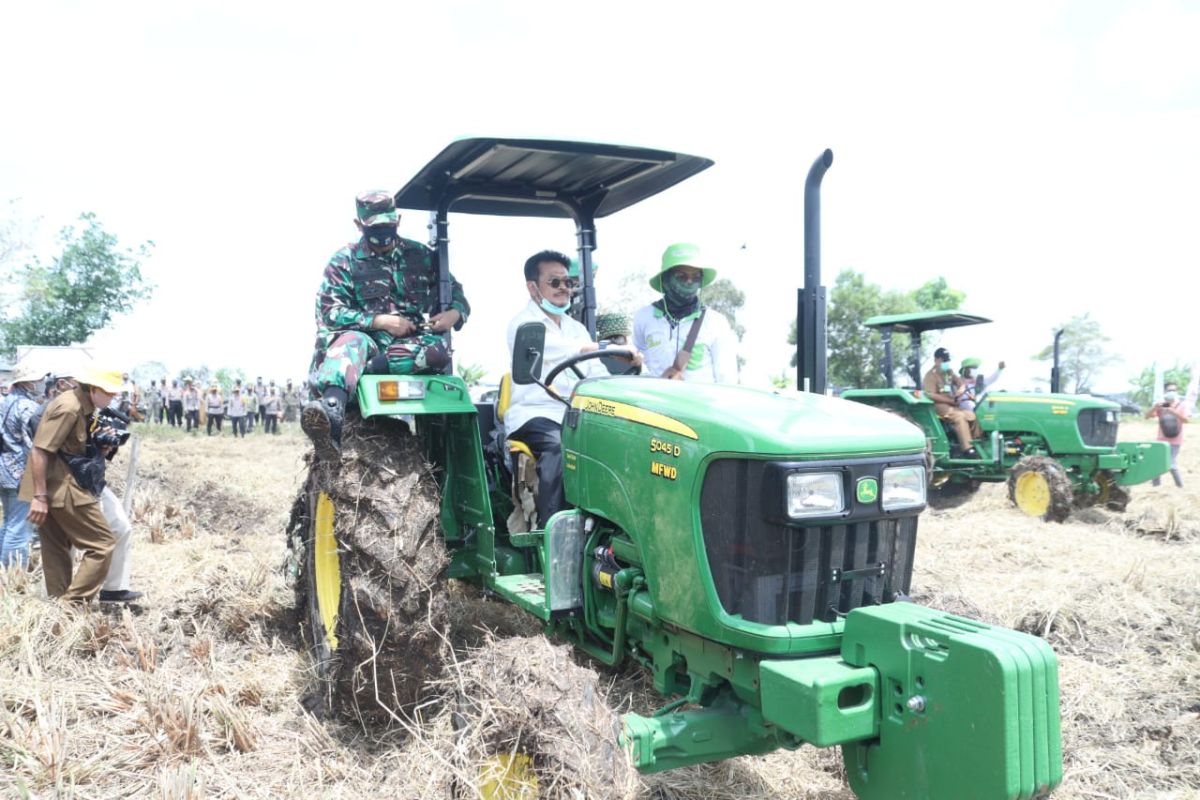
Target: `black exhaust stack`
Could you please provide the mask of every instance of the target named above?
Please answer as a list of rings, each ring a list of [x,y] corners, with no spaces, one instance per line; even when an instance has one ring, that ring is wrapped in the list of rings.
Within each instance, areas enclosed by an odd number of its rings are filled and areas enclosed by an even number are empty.
[[[833,159],[832,150],[826,149],[811,166],[805,182],[804,209],[805,258],[803,287],[798,294],[797,329],[797,389],[818,394],[826,393],[827,342],[826,333],[826,288],[820,285],[820,184]]]
[[[1061,392],[1060,353],[1060,339],[1066,329],[1062,329],[1054,333],[1053,352],[1053,364],[1051,374],[1050,389],[1051,393],[1057,393]]]

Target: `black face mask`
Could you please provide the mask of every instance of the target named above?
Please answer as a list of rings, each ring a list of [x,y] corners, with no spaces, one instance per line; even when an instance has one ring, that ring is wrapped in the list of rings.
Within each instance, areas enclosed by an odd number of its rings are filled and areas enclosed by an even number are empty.
[[[389,249],[395,246],[397,238],[397,229],[395,225],[386,225],[367,226],[363,232],[365,238],[372,247],[380,249]]]

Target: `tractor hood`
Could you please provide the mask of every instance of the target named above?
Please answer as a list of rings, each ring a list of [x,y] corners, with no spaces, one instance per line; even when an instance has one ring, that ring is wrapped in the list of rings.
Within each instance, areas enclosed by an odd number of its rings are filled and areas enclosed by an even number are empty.
[[[700,384],[646,377],[615,377],[582,381],[577,387],[571,405],[581,413],[623,418],[646,426],[648,435],[656,429],[699,440],[708,450],[806,458],[879,455],[921,451],[926,444],[922,430],[898,416],[858,403],[797,391],[770,391],[738,386]]]

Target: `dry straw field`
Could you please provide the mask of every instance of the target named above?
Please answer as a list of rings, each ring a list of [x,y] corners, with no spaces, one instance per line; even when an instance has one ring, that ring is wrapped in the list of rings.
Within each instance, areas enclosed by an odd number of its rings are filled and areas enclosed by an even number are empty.
[[[311,715],[307,658],[299,648],[283,535],[292,501],[304,474],[305,443],[297,431],[237,440],[144,429],[134,505],[134,577],[148,601],[141,610],[69,616],[44,599],[39,574],[5,576],[0,583],[0,796],[50,798],[471,797],[481,737],[518,726],[524,742],[570,750],[531,721],[554,719],[595,683],[591,666],[540,640],[470,637],[474,651],[460,641],[447,682],[484,684],[487,702],[473,712],[467,732],[443,705],[423,708],[419,720],[368,735],[356,726]],[[986,487],[970,504],[923,516],[914,589],[922,602],[1043,635],[1060,658],[1066,779],[1055,798],[1194,798],[1200,790],[1200,438],[1182,453],[1186,489],[1138,487],[1127,514],[1085,512],[1063,526],[1031,521],[1009,507],[1001,486]],[[543,794],[592,797],[848,799],[837,753],[804,749],[646,777],[568,775],[543,783]],[[600,672],[600,693],[584,704],[597,731],[611,725],[610,708],[646,710],[653,701],[637,675]],[[509,610],[464,594],[471,618],[520,631]],[[561,692],[534,696],[522,691],[523,676],[538,664],[561,676]],[[1126,438],[1149,437],[1153,429],[1135,422],[1123,431]]]

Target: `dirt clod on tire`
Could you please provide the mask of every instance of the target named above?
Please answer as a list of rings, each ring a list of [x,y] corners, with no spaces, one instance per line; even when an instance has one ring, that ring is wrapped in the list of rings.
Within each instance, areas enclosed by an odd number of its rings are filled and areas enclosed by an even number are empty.
[[[447,655],[448,604],[446,583],[442,575],[448,560],[439,529],[439,489],[421,450],[421,440],[394,419],[363,420],[352,411],[344,426],[340,464],[331,465],[310,459],[310,477],[295,506],[290,541],[299,572],[296,582],[297,604],[314,658],[324,707],[360,721],[367,728],[399,721],[436,691],[430,685],[442,676]],[[329,653],[314,628],[306,553],[312,542],[312,509],[318,492],[325,492],[332,502],[342,584],[337,624],[338,650]]]
[[[554,645],[541,636],[493,639],[474,652],[444,682],[447,693],[455,699],[445,704],[454,724],[460,781],[481,775],[481,767],[498,754],[521,753],[530,757],[537,782],[538,798],[579,797],[618,800],[637,796],[638,776],[619,742],[620,721],[600,690],[596,672],[574,663],[569,645]]]

